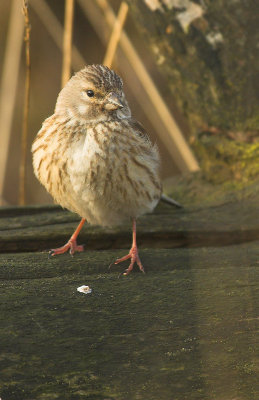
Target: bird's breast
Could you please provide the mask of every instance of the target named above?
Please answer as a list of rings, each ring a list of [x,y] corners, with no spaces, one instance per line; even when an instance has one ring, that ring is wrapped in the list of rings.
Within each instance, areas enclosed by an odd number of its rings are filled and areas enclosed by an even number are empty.
[[[115,140],[112,134],[104,130],[104,127],[100,128],[97,127],[89,128],[83,140],[75,144],[71,149],[69,157],[71,160],[70,176],[75,191],[92,191],[98,196],[103,196],[107,190],[108,184],[111,180],[116,181],[116,176],[115,172],[120,163],[119,150]]]
[[[161,190],[160,180],[158,174],[158,163],[151,147],[146,148],[143,140],[135,136],[131,136],[128,132],[123,132],[117,124],[110,125],[106,124],[100,124],[88,130],[83,143],[77,143],[75,148],[71,151],[71,156],[73,160],[72,167],[70,172],[72,185],[74,189],[82,198],[91,199],[96,202],[103,201],[110,207],[117,207],[125,208],[125,204],[134,208],[144,207],[149,208],[153,208],[160,196]]]

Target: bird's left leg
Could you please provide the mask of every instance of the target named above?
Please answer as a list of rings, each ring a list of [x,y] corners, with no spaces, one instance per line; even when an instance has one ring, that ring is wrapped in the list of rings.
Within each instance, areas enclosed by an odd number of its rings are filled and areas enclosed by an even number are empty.
[[[141,272],[142,271],[144,274],[144,268],[139,257],[138,252],[137,244],[136,239],[136,220],[134,217],[133,222],[133,237],[132,246],[129,252],[129,254],[123,257],[116,260],[114,264],[117,264],[130,258],[131,260],[131,262],[129,266],[125,271],[123,274],[124,275],[128,275],[132,270],[135,262],[136,262]]]
[[[81,230],[86,220],[83,217],[75,231],[72,235],[68,242],[63,246],[62,247],[50,250],[49,255],[50,256],[52,256],[65,253],[68,249],[71,255],[72,255],[76,252],[82,252],[84,249],[83,245],[77,245],[77,240],[76,242],[77,237]]]

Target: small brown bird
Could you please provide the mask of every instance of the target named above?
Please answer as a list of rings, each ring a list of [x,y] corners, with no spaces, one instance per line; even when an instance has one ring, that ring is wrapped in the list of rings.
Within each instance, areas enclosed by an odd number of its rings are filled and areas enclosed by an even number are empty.
[[[142,214],[152,211],[157,204],[161,196],[161,181],[159,175],[159,154],[156,146],[151,143],[141,124],[133,118],[123,90],[123,84],[121,78],[113,71],[102,65],[88,65],[73,76],[61,91],[58,97],[54,114],[45,120],[32,145],[33,164],[35,175],[59,205],[81,216],[82,220],[68,242],[64,246],[50,251],[51,256],[64,253],[69,250],[71,255],[78,251],[83,251],[83,246],[77,245],[77,237],[85,221],[102,226],[110,226],[119,224],[128,219],[133,219],[133,241],[129,254],[115,261],[115,265],[127,259],[131,259],[130,265],[123,274],[129,274],[135,262],[144,273],[144,269],[139,257],[136,239],[136,219]]]

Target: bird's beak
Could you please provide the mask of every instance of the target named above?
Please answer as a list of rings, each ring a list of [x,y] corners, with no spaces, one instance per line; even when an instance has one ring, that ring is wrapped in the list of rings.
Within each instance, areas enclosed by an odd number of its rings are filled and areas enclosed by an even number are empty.
[[[106,98],[105,106],[104,104],[105,109],[110,110],[114,110],[123,108],[124,106],[120,98],[116,93],[112,92],[110,92]]]

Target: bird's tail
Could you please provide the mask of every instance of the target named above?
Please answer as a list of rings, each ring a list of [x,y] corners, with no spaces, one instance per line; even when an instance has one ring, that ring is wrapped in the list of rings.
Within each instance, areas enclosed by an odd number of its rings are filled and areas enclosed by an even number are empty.
[[[161,200],[166,203],[170,205],[172,205],[179,208],[180,208],[184,207],[179,203],[173,199],[163,193],[161,196]]]

